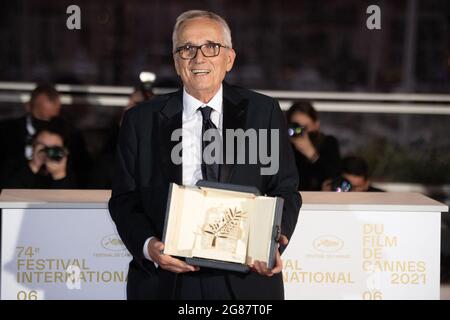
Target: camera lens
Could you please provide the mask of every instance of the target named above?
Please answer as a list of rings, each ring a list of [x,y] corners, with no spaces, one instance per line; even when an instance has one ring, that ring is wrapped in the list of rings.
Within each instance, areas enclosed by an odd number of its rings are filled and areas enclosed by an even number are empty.
[[[295,132],[296,131],[292,128],[288,128],[288,134],[290,137],[294,136]]]
[[[64,148],[57,146],[53,146],[55,147],[49,147],[45,148],[45,152],[48,158],[54,161],[58,161],[58,162],[62,160],[66,154]]]
[[[296,123],[291,123],[289,126],[288,131],[288,135],[291,137],[295,136],[299,136],[303,135],[305,128],[302,126]]]
[[[350,182],[346,179],[342,177],[336,177],[332,183],[332,190],[334,190],[336,192],[348,192],[351,190],[352,186]]]

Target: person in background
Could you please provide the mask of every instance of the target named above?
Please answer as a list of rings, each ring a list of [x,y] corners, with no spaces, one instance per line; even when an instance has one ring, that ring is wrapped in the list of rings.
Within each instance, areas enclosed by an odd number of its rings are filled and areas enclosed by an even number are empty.
[[[148,91],[145,93],[140,87],[136,87],[130,96],[126,107],[121,110],[118,120],[116,118],[110,129],[104,144],[99,155],[92,168],[92,171],[90,175],[89,188],[92,189],[110,189],[112,184],[113,167],[117,144],[119,131],[125,112],[136,105],[153,97],[153,93]]]
[[[368,165],[366,161],[362,157],[352,156],[348,156],[342,159],[342,176],[349,181],[352,187],[350,191],[361,192],[383,192],[384,190],[379,189],[372,186],[370,181]]]
[[[325,191],[336,191],[336,188],[343,183],[348,186],[349,190],[347,191],[356,192],[384,192],[384,190],[373,187],[370,180],[369,173],[368,165],[366,161],[361,157],[353,156],[348,156],[343,158],[341,162],[342,166],[340,175],[334,179],[330,179],[324,182],[322,190]]]
[[[340,158],[339,145],[337,139],[330,135],[323,134],[320,130],[320,123],[318,114],[309,101],[300,101],[293,104],[286,114],[289,128],[289,133],[294,152],[297,167],[299,174],[299,190],[306,191],[320,191],[323,183],[326,179],[334,177],[339,174],[340,166]]]
[[[123,118],[123,116],[127,110],[144,101],[149,100],[155,95],[152,93],[148,93],[148,92],[144,94],[144,91],[141,89],[136,87],[133,92],[130,96],[126,107],[122,110],[120,120],[119,126],[121,125]]]
[[[70,155],[68,147],[68,136],[65,129],[64,123],[58,119],[53,119],[41,127],[39,131],[34,137],[32,142],[31,159],[29,160],[20,162],[15,169],[5,178],[5,188],[24,189],[73,189],[77,187],[77,183],[75,175],[68,165],[68,159]]]
[[[0,158],[0,187],[2,186],[5,178],[15,168],[16,164],[31,160],[33,156],[33,149],[32,142],[37,132],[47,125],[50,120],[59,118],[61,123],[67,130],[70,143],[69,148],[72,152],[70,159],[70,165],[73,169],[79,178],[80,187],[84,187],[88,176],[91,164],[91,158],[87,150],[85,141],[80,131],[60,117],[61,109],[61,103],[59,94],[52,85],[40,84],[32,91],[30,100],[26,107],[27,113],[22,117],[15,119],[6,120],[0,123],[0,150],[2,150]]]

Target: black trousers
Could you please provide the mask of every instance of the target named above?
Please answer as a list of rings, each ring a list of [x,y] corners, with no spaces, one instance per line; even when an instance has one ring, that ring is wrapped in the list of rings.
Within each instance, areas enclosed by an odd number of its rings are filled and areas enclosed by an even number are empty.
[[[198,272],[192,272],[180,274],[177,276],[175,293],[175,299],[182,300],[235,300],[235,298],[226,275],[219,271],[211,270],[205,271],[204,269]]]

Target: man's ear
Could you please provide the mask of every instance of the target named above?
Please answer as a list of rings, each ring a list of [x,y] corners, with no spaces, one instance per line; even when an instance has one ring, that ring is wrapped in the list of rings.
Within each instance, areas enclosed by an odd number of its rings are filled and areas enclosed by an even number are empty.
[[[178,76],[180,76],[178,65],[178,61],[176,56],[177,55],[173,54],[174,67]]]
[[[232,70],[236,56],[234,49],[230,48],[229,50],[228,48],[227,62],[226,71],[229,72]]]

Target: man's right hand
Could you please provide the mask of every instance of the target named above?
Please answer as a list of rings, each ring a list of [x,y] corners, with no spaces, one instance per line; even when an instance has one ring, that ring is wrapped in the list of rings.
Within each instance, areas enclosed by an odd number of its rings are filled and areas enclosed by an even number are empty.
[[[198,271],[200,267],[190,265],[181,260],[168,255],[163,254],[162,252],[164,248],[164,243],[160,241],[156,238],[153,238],[149,241],[147,249],[150,257],[154,263],[158,264],[160,268],[169,271],[176,273],[180,273]]]
[[[44,165],[46,156],[45,157],[45,153],[41,152],[46,148],[42,144],[38,144],[33,147],[33,153],[32,158],[29,162],[29,166],[33,173],[37,174],[43,165]]]

